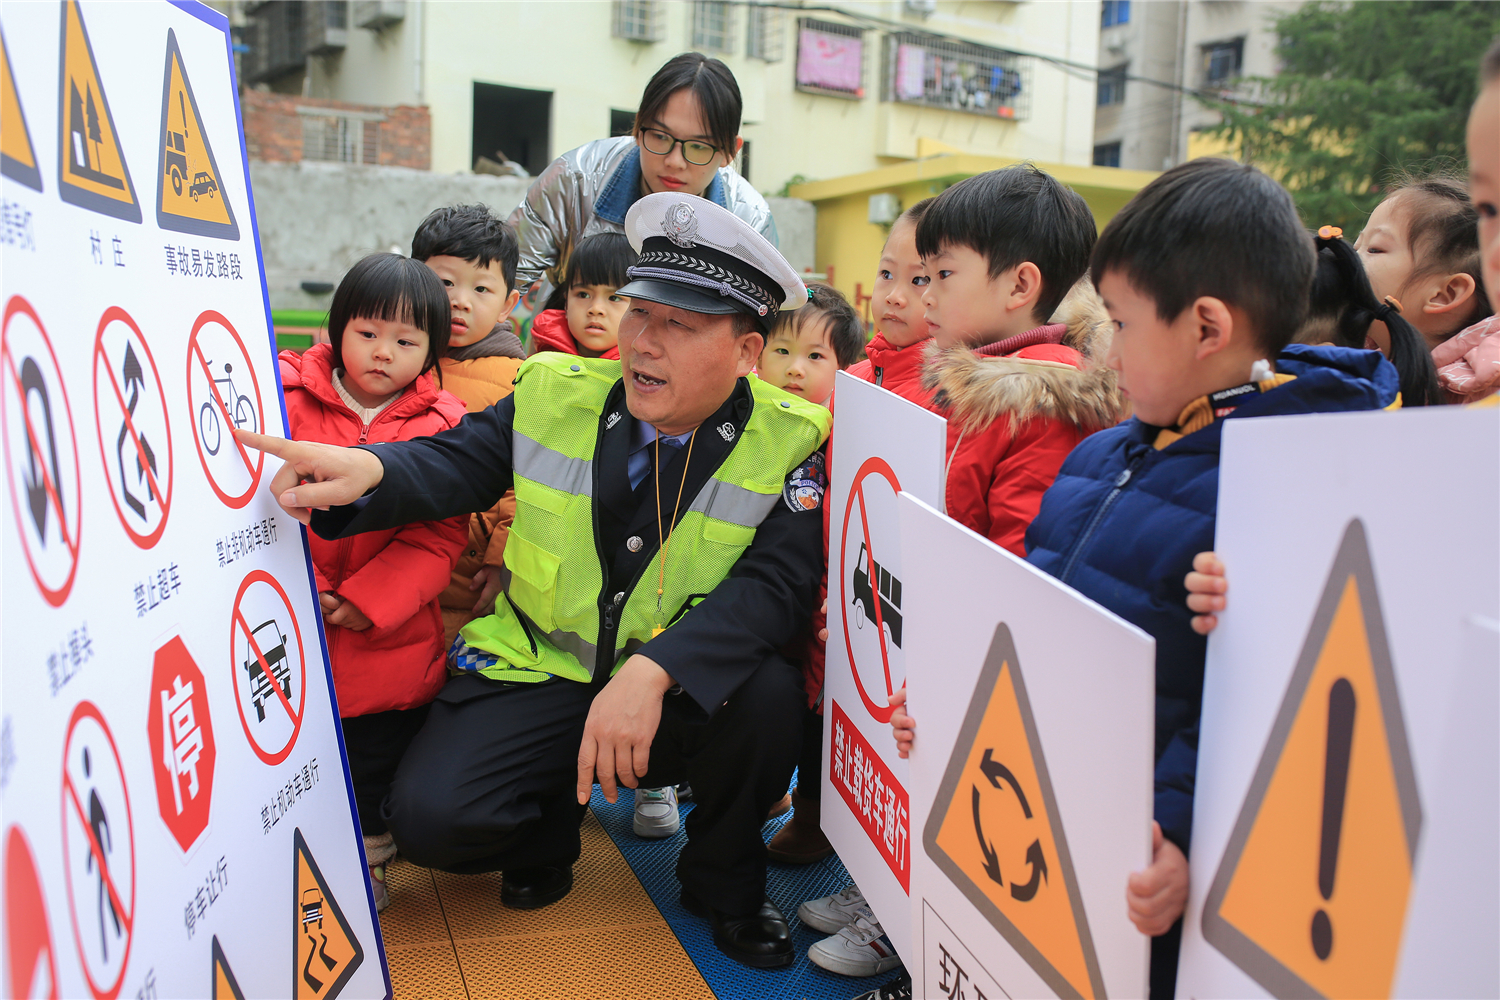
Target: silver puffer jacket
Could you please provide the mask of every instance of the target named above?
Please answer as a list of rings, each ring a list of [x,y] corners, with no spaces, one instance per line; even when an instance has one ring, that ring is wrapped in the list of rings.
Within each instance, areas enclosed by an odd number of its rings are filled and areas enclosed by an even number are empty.
[[[639,153],[632,135],[593,141],[559,156],[537,177],[508,221],[517,233],[520,254],[515,287],[523,289],[536,280],[543,281],[539,303],[550,293],[550,276],[545,274],[579,239],[601,232],[623,232],[624,215],[640,194]],[[753,187],[732,168],[721,168],[703,195],[734,213],[776,244],[776,228],[767,202]]]

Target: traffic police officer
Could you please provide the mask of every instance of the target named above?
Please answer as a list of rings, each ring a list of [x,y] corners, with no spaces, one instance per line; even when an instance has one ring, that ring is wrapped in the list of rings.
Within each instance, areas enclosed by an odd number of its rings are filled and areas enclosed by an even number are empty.
[[[502,903],[517,908],[542,907],[567,895],[580,849],[579,823],[596,777],[610,802],[618,788],[692,783],[696,798],[677,868],[686,908],[710,921],[718,948],[739,962],[764,968],[790,964],[794,957],[786,920],[765,894],[764,816],[787,788],[799,752],[799,672],[777,652],[808,623],[823,567],[821,493],[829,413],[750,376],[777,311],[806,303],[804,283],[767,240],[735,215],[703,199],[662,192],[638,200],[627,215],[626,232],[640,257],[621,293],[633,300],[620,328],[620,362],[543,353],[521,367],[514,394],[436,437],[350,449],[242,435],[242,441],[289,460],[271,486],[284,507],[327,539],[489,508],[508,488],[516,490],[517,512],[506,547],[506,589],[495,614],[463,629],[451,677],[399,768],[383,811],[403,853],[416,864],[459,873],[503,871]],[[788,498],[811,482],[820,496],[812,508]]]

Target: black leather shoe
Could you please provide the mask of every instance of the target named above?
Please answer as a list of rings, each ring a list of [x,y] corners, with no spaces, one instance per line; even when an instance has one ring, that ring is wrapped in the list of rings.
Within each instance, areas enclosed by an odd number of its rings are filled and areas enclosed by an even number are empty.
[[[572,866],[562,867],[545,866],[540,867],[508,870],[502,873],[501,903],[508,908],[523,910],[539,909],[563,899],[573,888],[573,877]]]
[[[680,899],[687,911],[710,921],[714,942],[721,952],[740,963],[754,968],[776,968],[791,965],[796,959],[786,918],[768,898],[755,914],[739,917],[728,916],[702,903],[684,890]]]

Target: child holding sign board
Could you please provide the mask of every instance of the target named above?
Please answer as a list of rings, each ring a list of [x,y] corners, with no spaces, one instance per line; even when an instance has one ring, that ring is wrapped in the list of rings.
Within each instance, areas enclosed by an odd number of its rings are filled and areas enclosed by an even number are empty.
[[[1376,352],[1288,344],[1308,308],[1315,253],[1287,192],[1254,167],[1206,158],[1167,171],[1141,191],[1106,228],[1092,257],[1092,275],[1117,330],[1105,359],[1136,410],[1133,419],[1088,438],[1068,456],[1027,534],[1028,561],[1152,635],[1156,641],[1156,746],[1154,862],[1126,886],[1131,918],[1153,940],[1151,996],[1173,997],[1181,916],[1187,897],[1189,844],[1206,644],[1190,625],[1184,581],[1194,555],[1212,546],[1217,499],[1219,442],[1225,419],[1277,414],[1379,409],[1392,404],[1398,391],[1395,370]],[[900,707],[891,719],[898,746],[908,751],[916,724]],[[903,691],[891,703],[904,705]]]
[[[377,910],[388,905],[383,868],[396,849],[379,809],[396,768],[446,676],[442,620],[438,601],[469,534],[467,516],[419,523],[335,542],[308,535],[348,758]],[[329,318],[330,344],[315,345],[302,355],[287,350],[280,355],[290,438],[342,445],[412,439],[456,426],[466,412],[462,402],[439,387],[432,374],[448,344],[451,309],[442,283],[425,264],[393,254],[375,254],[356,263],[336,289]]]

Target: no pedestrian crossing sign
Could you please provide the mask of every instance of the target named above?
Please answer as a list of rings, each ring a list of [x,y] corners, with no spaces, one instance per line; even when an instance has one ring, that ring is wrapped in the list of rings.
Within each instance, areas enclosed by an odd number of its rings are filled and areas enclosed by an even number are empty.
[[[0,24],[0,188],[4,204],[0,346],[0,569],[5,619],[0,660],[0,949],[4,995],[34,997],[390,997],[391,990],[348,787],[316,592],[303,534],[267,494],[267,458],[236,441],[234,431],[286,432],[226,18],[191,1],[120,4],[58,0],[5,7]]]

